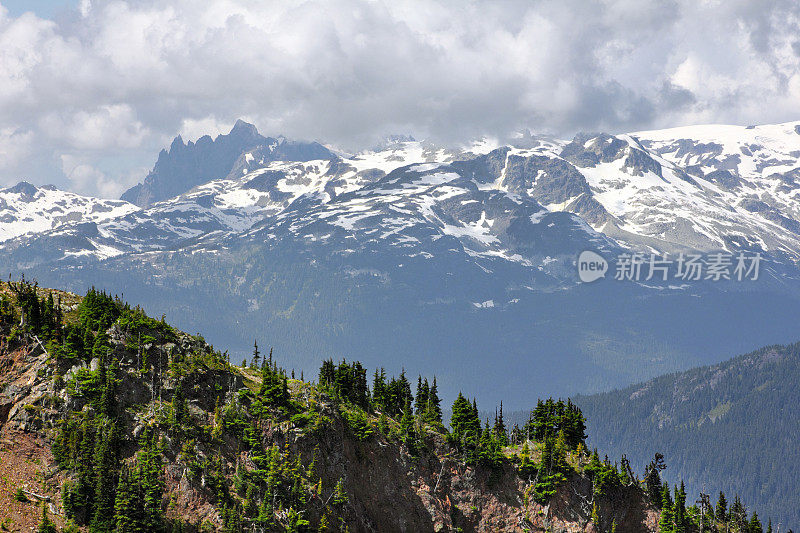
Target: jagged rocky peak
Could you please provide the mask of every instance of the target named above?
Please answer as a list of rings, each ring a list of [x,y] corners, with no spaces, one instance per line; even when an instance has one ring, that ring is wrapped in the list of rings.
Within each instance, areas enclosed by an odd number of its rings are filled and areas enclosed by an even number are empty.
[[[334,155],[319,143],[312,143],[288,141],[281,137],[275,138],[262,136],[254,125],[238,119],[228,134],[219,135],[214,139],[206,135],[194,142],[185,142],[179,134],[173,141],[168,151],[162,150],[154,167],[144,181],[123,193],[122,199],[142,207],[148,207],[154,203],[174,197],[204,183],[227,176],[235,170],[241,176],[241,170],[252,163],[259,164],[276,160],[302,161],[330,158]]]
[[[4,194],[17,195],[18,197],[18,201],[29,202],[36,201],[37,195],[41,191],[59,191],[58,188],[51,184],[39,185],[35,185],[23,180],[13,186],[4,189],[0,189],[0,193]]]
[[[569,144],[565,146],[560,155],[572,163],[578,166],[594,166],[599,163],[604,162],[610,162],[616,160],[624,150],[628,147],[628,143],[611,135],[602,133],[578,133]]]
[[[618,160],[622,161],[621,170],[633,176],[642,176],[650,172],[662,178],[662,165],[652,157],[636,138],[626,135],[614,136],[606,133],[596,134],[579,133],[572,141],[563,148],[560,156],[579,168],[592,168],[602,164],[613,163]]]
[[[6,189],[5,192],[13,193],[31,197],[37,193],[38,188],[34,185],[26,181],[20,181],[19,183],[13,186]]]
[[[234,125],[229,134],[242,137],[248,137],[254,138],[260,135],[256,127],[256,126],[241,119],[237,119]]]

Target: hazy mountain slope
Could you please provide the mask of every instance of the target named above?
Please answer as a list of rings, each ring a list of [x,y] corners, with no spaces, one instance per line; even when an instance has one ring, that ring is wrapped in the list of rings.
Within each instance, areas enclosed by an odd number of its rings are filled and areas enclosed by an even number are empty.
[[[616,454],[625,449],[636,468],[643,466],[657,450],[667,457],[667,478],[674,480],[683,478],[694,491],[719,486],[731,498],[736,493],[757,508],[761,517],[771,516],[774,524],[783,523],[783,530],[800,522],[800,501],[796,483],[800,476],[800,460],[795,443],[800,433],[800,413],[796,407],[800,401],[800,343],[786,346],[770,346],[716,365],[665,376],[617,391],[574,399],[587,416],[590,444]]]
[[[75,290],[93,284],[131,294],[156,316],[163,314],[187,331],[205,331],[210,342],[229,347],[237,358],[246,356],[255,338],[294,359],[297,368],[312,371],[320,357],[351,357],[398,372],[403,364],[443,377],[442,396],[453,399],[461,387],[468,387],[482,401],[495,403],[504,398],[509,409],[528,406],[531,396],[604,390],[704,362],[716,362],[728,354],[779,339],[789,341],[796,335],[796,317],[800,307],[794,298],[774,292],[726,292],[710,288],[704,293],[676,291],[668,294],[626,284],[606,283],[568,291],[540,292],[526,289],[527,268],[501,259],[464,262],[460,251],[437,255],[434,259],[404,257],[402,249],[351,255],[325,254],[325,242],[276,246],[253,241],[233,250],[221,249],[194,253],[163,252],[121,256],[99,263],[32,273],[44,284],[63,283]],[[519,279],[517,289],[506,289],[508,279]],[[504,382],[502,395],[493,383]]]

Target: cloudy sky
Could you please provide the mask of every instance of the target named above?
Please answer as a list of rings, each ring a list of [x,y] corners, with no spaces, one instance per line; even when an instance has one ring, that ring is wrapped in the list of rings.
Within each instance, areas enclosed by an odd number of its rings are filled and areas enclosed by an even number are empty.
[[[580,130],[620,132],[701,123],[751,124],[800,120],[800,4],[793,0],[523,0],[383,1],[117,0],[0,0],[0,185],[24,180],[112,198],[145,176],[161,148],[180,132],[187,140],[228,130],[239,116],[255,123],[263,134],[318,140],[348,149],[370,145],[387,134],[402,133],[453,144],[484,136],[500,137],[525,129],[568,137]]]

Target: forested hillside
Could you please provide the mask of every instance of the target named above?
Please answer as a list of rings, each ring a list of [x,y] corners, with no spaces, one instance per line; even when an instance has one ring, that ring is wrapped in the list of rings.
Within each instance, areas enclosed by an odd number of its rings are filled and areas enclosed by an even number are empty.
[[[0,528],[7,530],[126,532],[159,531],[678,531],[761,531],[761,521],[736,498],[730,510],[716,516],[710,504],[695,505],[682,484],[671,485],[662,479],[663,458],[656,454],[638,476],[624,455],[618,461],[586,448],[586,417],[572,401],[540,400],[524,425],[507,428],[501,407],[493,420],[481,420],[476,401],[460,393],[452,406],[450,429],[444,426],[437,377],[388,376],[382,368],[371,373],[358,362],[323,360],[315,383],[280,366],[271,349],[264,354],[255,343],[252,355],[239,366],[198,336],[187,335],[110,295],[91,289],[84,298],[22,282],[3,284],[0,302],[0,481]]]
[[[665,376],[618,391],[575,399],[586,415],[591,444],[615,454],[625,451],[634,465],[640,466],[646,463],[654,451],[661,451],[668,459],[667,479],[682,478],[692,490],[719,488],[729,495],[735,493],[783,525],[783,531],[800,524],[800,453],[797,448],[797,440],[800,435],[800,387],[800,343],[786,346],[770,346],[720,364]]]

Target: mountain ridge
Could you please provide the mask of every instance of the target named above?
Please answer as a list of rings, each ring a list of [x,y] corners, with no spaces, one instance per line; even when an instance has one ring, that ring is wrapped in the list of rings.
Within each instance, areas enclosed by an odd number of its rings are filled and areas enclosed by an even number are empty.
[[[800,508],[797,504],[786,508],[785,503],[794,499],[795,467],[799,458],[793,458],[791,442],[800,431],[800,420],[792,406],[799,400],[795,385],[800,368],[800,343],[786,345],[771,345],[717,364],[670,374],[614,391],[593,396],[576,396],[575,401],[587,415],[592,444],[615,452],[622,448],[633,450],[628,456],[636,467],[650,459],[638,446],[649,441],[669,458],[666,476],[685,479],[688,486],[698,490],[714,482],[728,493],[736,492],[772,516],[775,522],[797,524],[800,515],[789,510]],[[754,482],[755,472],[771,472],[769,482]],[[718,442],[726,442],[726,454],[709,452]]]
[[[366,369],[358,362],[323,360],[316,383],[296,378],[255,346],[250,364],[231,365],[228,355],[208,345],[200,335],[188,335],[93,287],[82,297],[20,281],[0,284],[0,328],[6,341],[0,347],[0,458],[0,473],[16,488],[0,490],[0,500],[11,513],[0,522],[4,528],[37,525],[36,504],[44,508],[40,524],[48,525],[48,514],[60,523],[104,532],[126,527],[158,531],[250,531],[254,526],[273,531],[566,531],[659,531],[659,519],[694,532],[702,522],[723,529],[760,523],[756,514],[732,506],[730,517],[715,519],[707,506],[702,517],[683,489],[675,487],[675,503],[666,503],[672,487],[661,483],[658,455],[640,482],[623,456],[621,466],[586,450],[584,416],[572,402],[539,401],[524,432],[507,429],[501,415],[483,429],[476,405],[460,394],[454,403],[450,431],[444,428],[436,380],[418,379],[415,395],[404,372],[388,379],[381,368],[369,388]]]
[[[331,202],[339,193],[370,185],[381,175],[415,163],[467,164],[482,158],[492,158],[491,165],[480,168],[482,187],[536,200],[549,210],[574,212],[595,229],[631,249],[655,249],[665,254],[683,251],[760,250],[785,270],[795,270],[800,251],[800,214],[795,207],[798,191],[793,175],[800,170],[793,158],[795,168],[787,168],[787,157],[800,155],[800,137],[789,123],[753,129],[724,127],[727,145],[716,144],[701,136],[697,142],[684,138],[672,141],[663,140],[666,133],[707,132],[711,127],[680,128],[615,136],[604,134],[579,134],[571,141],[533,141],[533,148],[500,147],[485,153],[447,151],[413,141],[398,141],[384,151],[342,158],[320,145],[297,143],[259,136],[255,127],[238,120],[231,133],[186,144],[177,136],[168,153],[164,150],[147,180],[122,197],[148,209],[158,200],[171,200],[146,216],[158,217],[186,199],[196,200],[198,210],[217,207],[234,216],[245,215],[237,225],[210,226],[206,233],[219,229],[238,231],[289,206],[275,199],[284,196],[292,200],[303,194],[313,203]],[[157,189],[166,183],[174,183],[172,194]],[[200,170],[184,180],[188,166]],[[772,142],[757,149],[755,140]],[[265,202],[273,206],[270,210],[258,209]],[[294,185],[287,177],[287,169],[294,174]],[[750,153],[750,160],[741,159],[744,152]],[[771,137],[757,133],[765,128]],[[327,173],[314,170],[327,166]],[[206,188],[206,194],[191,193]],[[690,143],[698,154],[691,155]],[[730,140],[740,134],[742,141]],[[768,177],[755,178],[758,172]],[[782,175],[769,169],[783,170]]]

